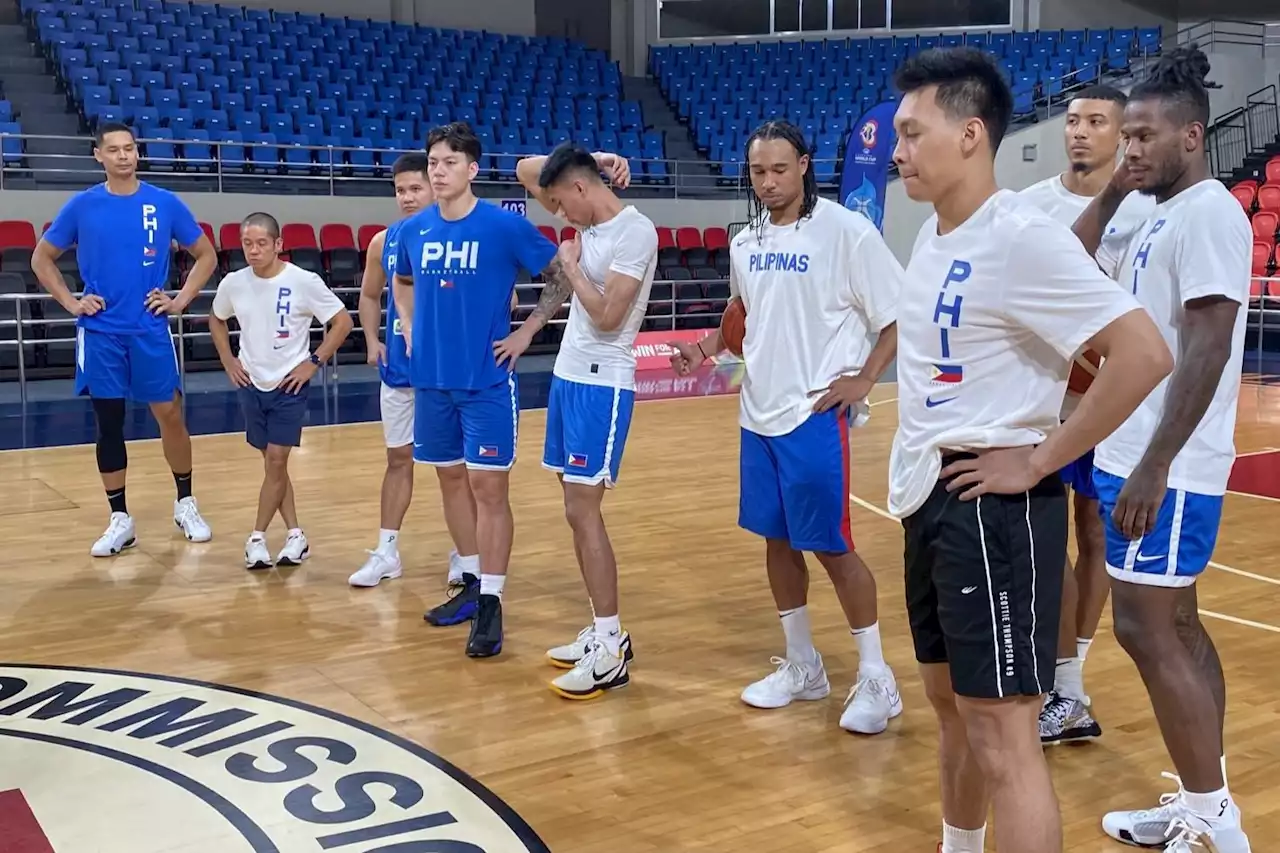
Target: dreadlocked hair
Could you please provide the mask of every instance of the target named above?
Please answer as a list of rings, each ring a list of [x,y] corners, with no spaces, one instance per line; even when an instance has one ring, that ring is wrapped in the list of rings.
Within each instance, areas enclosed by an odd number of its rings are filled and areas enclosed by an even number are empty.
[[[1158,98],[1167,102],[1170,110],[1177,112],[1170,117],[1182,124],[1197,122],[1208,126],[1210,107],[1205,79],[1210,69],[1210,60],[1194,43],[1173,49],[1159,58],[1144,80],[1132,88],[1129,101]]]
[[[768,120],[756,129],[747,141],[743,160],[749,165],[751,146],[758,140],[785,140],[796,150],[797,157],[808,156],[810,160],[803,176],[803,200],[797,224],[811,216],[819,199],[819,195],[811,150],[800,128],[785,119]],[[748,219],[761,235],[768,213],[762,202],[750,186],[749,174],[745,177],[748,182]]]

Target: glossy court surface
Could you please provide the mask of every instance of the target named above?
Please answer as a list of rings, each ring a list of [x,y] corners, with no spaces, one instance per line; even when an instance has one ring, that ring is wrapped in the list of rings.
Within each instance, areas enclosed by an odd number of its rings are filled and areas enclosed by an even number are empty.
[[[854,646],[822,570],[810,559],[814,634],[833,684],[830,699],[774,711],[750,710],[737,697],[784,650],[756,539],[737,528],[737,399],[731,394],[640,403],[636,410],[619,486],[606,500],[606,515],[621,569],[623,619],[636,644],[631,685],[594,702],[568,703],[549,692],[545,649],[570,640],[590,619],[555,478],[539,467],[544,414],[524,411],[512,490],[517,534],[506,596],[507,642],[501,657],[473,662],[462,655],[467,628],[431,629],[421,614],[442,597],[449,546],[432,473],[419,467],[416,499],[401,539],[407,574],[374,590],[351,590],[345,582],[376,540],[384,452],[379,424],[359,423],[309,429],[290,467],[313,556],[299,569],[250,574],[241,558],[260,479],[260,460],[238,434],[196,437],[195,492],[216,536],[207,546],[186,544],[171,524],[173,485],[156,441],[130,445],[129,502],[138,526],[139,548],[111,560],[90,559],[87,549],[107,521],[92,445],[0,453],[0,661],[0,730],[0,852],[284,851],[646,853],[766,850],[784,853],[933,852],[940,825],[934,724],[914,668],[903,604],[901,528],[883,514],[888,453],[895,424],[894,385],[881,385],[870,423],[853,434],[853,525],[858,548],[877,576],[886,653],[899,678],[907,711],[881,736],[863,739],[836,725],[856,664]],[[1280,389],[1254,380],[1243,388],[1236,439],[1239,453],[1214,564],[1200,582],[1200,602],[1228,673],[1228,771],[1256,850],[1270,850],[1280,830],[1274,768],[1280,757],[1280,508]],[[1108,612],[1084,672],[1104,736],[1098,743],[1050,751],[1070,852],[1122,851],[1101,834],[1098,820],[1107,809],[1151,806],[1168,787],[1159,772],[1171,770],[1137,672],[1114,641]],[[372,417],[377,408],[352,397],[350,405]],[[268,533],[273,550],[284,541],[278,525]]]

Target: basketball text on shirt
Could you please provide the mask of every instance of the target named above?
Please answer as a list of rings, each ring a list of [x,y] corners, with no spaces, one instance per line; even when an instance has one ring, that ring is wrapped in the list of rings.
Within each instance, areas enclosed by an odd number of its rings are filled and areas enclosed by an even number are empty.
[[[809,254],[803,254],[780,252],[758,252],[751,255],[749,259],[749,270],[753,272],[786,271],[804,273],[808,272],[810,258]]]
[[[1137,295],[1139,274],[1140,270],[1146,270],[1147,262],[1152,246],[1151,238],[1162,229],[1165,224],[1166,220],[1162,218],[1157,220],[1145,237],[1139,251],[1135,254],[1132,262],[1133,272],[1132,294]]]
[[[275,307],[278,325],[275,337],[278,341],[288,339],[290,335],[288,323],[291,307],[290,297],[293,291],[287,287],[279,287]]]
[[[478,267],[479,241],[466,241],[456,244],[452,241],[442,242],[428,242],[423,244],[420,265],[422,272],[430,272],[433,265],[443,260],[442,269],[474,270]]]

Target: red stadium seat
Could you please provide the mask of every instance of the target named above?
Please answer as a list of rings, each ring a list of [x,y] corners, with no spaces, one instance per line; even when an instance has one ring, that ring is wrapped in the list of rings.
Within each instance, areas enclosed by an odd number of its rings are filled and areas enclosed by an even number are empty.
[[[1252,212],[1256,197],[1257,185],[1253,182],[1242,182],[1232,187],[1230,191],[1235,198],[1239,201],[1246,212]]]
[[[1269,295],[1268,283],[1255,278],[1251,281],[1250,292],[1251,299],[1258,299]],[[1255,270],[1256,268],[1256,258],[1255,260]]]
[[[697,228],[691,227],[679,227],[676,233],[676,244],[682,251],[686,251],[690,249],[703,248],[702,243],[702,234]]]
[[[566,226],[561,229],[559,242],[566,242],[574,240],[577,235],[577,229],[571,226]]]
[[[385,229],[386,226],[375,224],[367,224],[359,226],[357,237],[358,247],[361,252],[366,252],[372,239]]]
[[[320,248],[324,251],[330,251],[334,249],[356,249],[355,237],[349,225],[338,223],[330,223],[321,226],[319,234]]]
[[[311,224],[301,223],[287,223],[282,226],[281,235],[283,242],[282,252],[287,252],[299,248],[318,248],[315,231]]]
[[[218,245],[212,225],[206,222],[199,222],[200,227],[208,238],[211,244],[217,249]]]
[[[7,248],[34,248],[37,242],[34,227],[30,222],[21,220],[0,221],[0,249]]]
[[[1259,210],[1252,218],[1251,222],[1254,235],[1256,239],[1266,242],[1274,242],[1277,232],[1280,227],[1280,214],[1272,210]]]
[[[709,227],[703,231],[703,245],[710,252],[726,249],[728,246],[728,237],[726,229],[719,227]]]
[[[656,229],[658,237],[658,249],[671,248],[676,247],[676,242],[672,231],[669,227],[659,226]]]
[[[217,245],[221,251],[226,251],[240,248],[241,244],[240,231],[240,223],[226,223],[221,226],[218,233],[219,237]]]
[[[558,244],[559,242],[559,236],[553,227],[545,225],[540,225],[537,230],[553,243]]]
[[[1252,271],[1254,276],[1262,277],[1268,275],[1269,268],[1275,245],[1274,241],[1264,242],[1260,240],[1255,240],[1253,247]]]
[[[1265,179],[1267,183],[1275,183],[1280,184],[1280,155],[1271,157],[1265,167]]]
[[[1280,212],[1280,184],[1269,184],[1265,184],[1259,188],[1257,196],[1257,202],[1259,210],[1267,210]]]

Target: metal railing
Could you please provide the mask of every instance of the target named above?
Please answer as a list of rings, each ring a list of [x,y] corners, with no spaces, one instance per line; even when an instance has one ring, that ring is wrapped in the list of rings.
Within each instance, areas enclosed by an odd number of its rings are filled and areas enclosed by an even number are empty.
[[[1268,85],[1248,95],[1245,105],[1235,109],[1218,118],[1206,132],[1206,147],[1209,153],[1211,173],[1221,179],[1229,179],[1236,170],[1244,166],[1249,156],[1275,142],[1280,133],[1280,108],[1277,104],[1277,90],[1275,85]]]
[[[1240,52],[1256,52],[1261,56],[1266,43],[1268,25],[1263,23],[1228,19],[1216,19],[1192,24],[1177,31],[1175,38],[1178,45],[1196,43],[1203,51],[1226,50]]]
[[[67,379],[69,367],[59,365],[46,369],[28,361],[28,350],[33,357],[37,347],[75,348],[77,319],[58,307],[59,317],[45,318],[43,309],[36,318],[30,308],[34,305],[55,302],[50,294],[42,293],[0,293],[0,353],[13,349],[17,352],[16,373],[20,401],[25,407],[32,370],[42,369],[48,379]],[[714,326],[720,315],[715,304],[725,300],[707,297],[681,298],[679,285],[727,285],[727,280],[692,279],[677,281],[655,281],[654,285],[670,285],[670,296],[649,299],[645,327],[662,331],[673,330],[686,323],[709,327]],[[170,317],[170,330],[176,345],[180,379],[184,389],[188,372],[187,342],[213,340],[207,328],[209,313],[191,309],[187,311]],[[319,377],[327,396],[331,384],[337,383],[340,360],[335,356],[324,367]],[[532,304],[520,304],[513,314],[512,327],[517,326],[534,309]],[[332,287],[340,297],[359,297],[360,287]],[[561,326],[567,322],[567,311],[562,309],[547,325]],[[195,298],[211,304],[217,289],[205,289]],[[517,285],[517,291],[540,291],[541,284]],[[364,332],[357,326],[348,339],[362,342]],[[49,336],[50,329],[72,329],[68,336]],[[229,330],[232,339],[239,337],[239,329],[233,324]],[[217,362],[197,359],[192,363],[212,366]],[[379,331],[385,339],[385,311]],[[341,355],[351,353],[345,343]],[[358,320],[358,314],[352,309],[353,319]]]

